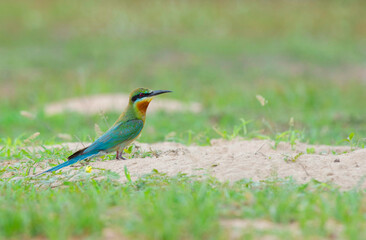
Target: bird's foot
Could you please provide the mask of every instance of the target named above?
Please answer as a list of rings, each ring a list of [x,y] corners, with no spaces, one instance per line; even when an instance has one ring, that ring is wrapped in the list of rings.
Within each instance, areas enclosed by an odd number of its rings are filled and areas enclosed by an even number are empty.
[[[124,152],[121,152],[117,151],[116,155],[116,159],[119,160],[128,160],[122,156],[122,153]]]

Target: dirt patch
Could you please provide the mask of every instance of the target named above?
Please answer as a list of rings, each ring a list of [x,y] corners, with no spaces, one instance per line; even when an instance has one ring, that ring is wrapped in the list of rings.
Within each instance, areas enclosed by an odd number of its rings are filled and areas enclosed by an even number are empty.
[[[97,114],[105,112],[122,112],[128,103],[129,96],[125,94],[107,94],[103,95],[96,95],[77,98],[66,99],[59,102],[51,103],[45,106],[44,110],[46,115],[49,116],[69,111],[73,112],[77,112],[83,114]],[[167,99],[154,99],[149,107],[149,112],[152,112],[162,110],[170,112],[177,112],[188,111],[196,113],[200,112],[202,110],[202,106],[198,103],[193,103],[185,104],[181,102],[175,100]]]
[[[245,68],[249,68],[268,69],[268,70],[278,72],[287,76],[292,76],[297,77],[302,75],[309,76],[307,75],[315,76],[320,79],[329,79],[335,81],[342,82],[357,81],[362,83],[366,83],[366,68],[365,63],[354,65],[346,64],[334,66],[322,66],[318,64],[306,63],[301,61],[297,61],[293,59],[281,56],[259,56],[255,57],[250,57],[252,58],[243,57],[243,64]]]
[[[264,219],[222,219],[220,222],[221,226],[229,233],[230,239],[243,239],[243,233],[250,233],[257,232],[261,233],[261,239],[281,239],[281,238],[273,236],[272,232],[282,233],[282,236],[286,235],[289,236],[288,239],[308,239],[304,238],[300,227],[297,222],[285,223],[277,223]],[[325,224],[325,230],[329,233],[328,237],[320,238],[315,239],[340,239],[344,228],[341,224],[333,220],[328,220]]]
[[[273,222],[267,220],[261,219],[225,219],[220,221],[221,226],[227,231],[230,237],[229,239],[243,239],[243,233],[248,232],[262,232],[262,233],[274,231],[277,232],[285,232],[291,236],[291,238],[297,239],[301,238],[301,230],[297,223],[281,224],[277,224]],[[267,235],[263,234],[261,239],[279,239],[267,234]]]
[[[257,181],[264,180],[270,177],[277,177],[282,178],[291,177],[301,184],[314,179],[323,182],[332,182],[344,190],[356,187],[365,188],[366,184],[364,180],[366,173],[366,149],[358,149],[350,152],[350,147],[317,145],[309,145],[302,143],[296,144],[294,151],[288,143],[279,143],[277,149],[273,149],[274,142],[266,140],[242,140],[238,139],[233,141],[217,140],[212,140],[212,146],[187,146],[177,143],[166,142],[153,144],[136,143],[137,149],[142,153],[151,153],[149,157],[129,159],[125,161],[121,160],[99,161],[90,162],[89,166],[96,168],[109,169],[121,175],[120,181],[125,181],[124,166],[128,168],[134,180],[150,172],[154,169],[169,175],[174,175],[181,173],[206,176],[211,175],[222,181],[235,181],[245,178]],[[80,148],[83,144],[63,144],[56,147],[69,147],[73,150]]]

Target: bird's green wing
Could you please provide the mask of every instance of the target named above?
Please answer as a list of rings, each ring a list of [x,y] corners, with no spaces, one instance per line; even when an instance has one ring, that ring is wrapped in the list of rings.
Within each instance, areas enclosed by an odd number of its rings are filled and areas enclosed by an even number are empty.
[[[91,153],[95,154],[102,151],[107,151],[112,149],[123,142],[130,141],[136,138],[140,133],[143,128],[143,120],[129,120],[131,121],[123,122],[117,124],[106,132],[93,143],[83,151],[83,154]]]

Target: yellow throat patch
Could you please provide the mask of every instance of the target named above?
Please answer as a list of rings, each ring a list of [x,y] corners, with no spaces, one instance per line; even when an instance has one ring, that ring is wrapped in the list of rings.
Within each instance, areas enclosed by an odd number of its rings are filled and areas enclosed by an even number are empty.
[[[150,103],[152,99],[150,98],[146,98],[148,99],[144,99],[140,101],[139,101],[136,103],[136,107],[140,114],[143,116],[146,114],[147,107],[149,106],[149,102]]]

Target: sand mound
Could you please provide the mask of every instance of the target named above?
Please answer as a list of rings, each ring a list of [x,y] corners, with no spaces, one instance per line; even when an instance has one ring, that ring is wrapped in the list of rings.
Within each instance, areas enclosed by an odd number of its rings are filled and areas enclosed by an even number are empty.
[[[66,99],[59,102],[51,103],[45,106],[44,110],[46,115],[49,116],[62,113],[68,111],[77,112],[83,114],[97,114],[103,112],[116,112],[120,113],[125,107],[127,105],[129,96],[124,94],[107,94],[103,95],[96,95],[77,98]],[[154,99],[154,101],[150,104],[149,108],[149,112],[161,110],[172,112],[188,111],[197,113],[201,111],[202,107],[199,103],[195,103],[185,104],[175,100],[161,99]]]
[[[355,187],[366,188],[364,177],[366,173],[366,149],[358,149],[351,152],[349,147],[316,145],[309,145],[301,143],[295,145],[296,150],[292,150],[289,143],[279,143],[277,149],[273,149],[274,142],[266,140],[251,140],[247,141],[238,139],[233,141],[217,140],[212,140],[212,146],[186,146],[181,144],[168,142],[152,144],[136,143],[137,149],[142,152],[152,151],[151,157],[124,160],[99,161],[91,162],[90,166],[96,168],[109,169],[121,175],[121,181],[125,181],[124,170],[125,164],[129,170],[133,180],[156,169],[160,172],[172,175],[183,173],[198,175],[211,175],[222,181],[235,181],[245,178],[257,181],[276,176],[280,178],[293,177],[298,183],[304,183],[314,179],[323,182],[331,182],[337,184],[343,189],[349,189]],[[82,144],[66,144],[62,147],[69,147],[76,151]],[[312,154],[306,153],[311,149]]]

